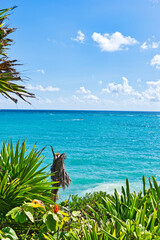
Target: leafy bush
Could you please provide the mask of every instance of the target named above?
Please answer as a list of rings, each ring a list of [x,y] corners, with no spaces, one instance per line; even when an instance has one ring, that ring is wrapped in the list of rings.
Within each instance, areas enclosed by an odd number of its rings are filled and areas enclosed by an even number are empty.
[[[51,175],[45,172],[48,166],[40,169],[40,165],[42,164],[44,158],[41,154],[42,151],[37,151],[34,146],[31,151],[27,155],[26,145],[26,141],[19,147],[19,141],[16,145],[15,151],[11,140],[11,144],[6,145],[4,141],[3,144],[0,156],[0,211],[1,215],[6,214],[10,210],[15,207],[20,205],[26,201],[30,201],[34,199],[38,199],[43,201],[46,203],[54,203],[50,199],[51,195],[51,191],[54,187],[50,185],[54,184],[47,179]]]
[[[6,236],[4,231],[6,228],[11,229],[10,234],[15,233],[19,239],[34,240],[41,240],[45,239],[52,240],[110,240],[108,239],[117,240],[132,240],[137,239],[141,240],[143,239],[152,240],[150,239],[160,240],[160,211],[159,207],[160,197],[160,189],[154,177],[152,177],[152,183],[149,178],[150,187],[147,191],[145,188],[145,179],[143,176],[143,194],[141,191],[137,194],[134,192],[130,192],[129,183],[126,179],[126,188],[122,187],[122,194],[118,193],[116,189],[113,195],[109,195],[105,193],[101,192],[90,194],[86,194],[86,196],[78,198],[78,196],[72,196],[72,201],[70,202],[65,201],[59,204],[60,211],[57,206],[52,205],[45,207],[41,201],[35,199],[31,202],[27,202],[14,208],[6,214],[5,221],[3,221],[2,231],[0,231],[0,240],[2,236]],[[11,235],[9,239],[16,239],[18,238],[11,238]]]
[[[87,193],[84,195],[86,196],[80,197],[77,195],[72,195],[71,198],[70,204],[71,210],[79,210],[81,209],[86,210],[86,206],[89,204],[91,205],[89,206],[94,206],[96,209],[96,204],[94,203],[98,201],[99,203],[102,202],[102,197],[106,197],[108,193],[100,191],[98,192],[91,193]],[[63,202],[62,203],[63,205]]]
[[[80,228],[78,233],[73,232],[71,239],[126,239],[160,239],[160,210],[159,206],[160,198],[160,188],[157,183],[154,177],[152,177],[153,184],[150,179],[149,180],[150,187],[147,191],[145,188],[145,179],[143,175],[143,194],[141,191],[137,194],[134,192],[130,192],[129,183],[127,178],[126,183],[126,188],[122,187],[122,194],[118,193],[116,189],[113,195],[108,195],[105,193],[100,192],[92,194],[88,194],[83,198],[76,196],[72,197],[72,201],[70,204],[71,209],[77,209],[77,205],[87,220],[88,221],[88,225],[83,226]]]

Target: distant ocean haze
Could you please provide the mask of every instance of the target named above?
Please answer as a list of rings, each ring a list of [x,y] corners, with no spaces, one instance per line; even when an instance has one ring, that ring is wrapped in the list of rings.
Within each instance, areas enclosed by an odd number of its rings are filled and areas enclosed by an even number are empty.
[[[44,153],[45,159],[43,165],[47,165],[53,161],[52,153],[50,149],[51,144],[56,152],[66,153],[67,157],[65,161],[67,171],[73,182],[66,191],[60,191],[60,198],[65,199],[71,194],[77,194],[82,195],[89,191],[96,191],[103,190],[109,193],[113,192],[116,186],[120,192],[121,186],[125,184],[125,179],[128,178],[131,184],[131,188],[137,191],[142,185],[142,176],[145,175],[146,179],[154,175],[159,182],[160,178],[160,113],[156,112],[122,112],[100,111],[76,111],[28,110],[0,110],[0,139],[8,142],[12,138],[14,145],[19,139],[21,143],[27,138],[27,147],[29,151],[35,143],[38,150],[46,146]]]

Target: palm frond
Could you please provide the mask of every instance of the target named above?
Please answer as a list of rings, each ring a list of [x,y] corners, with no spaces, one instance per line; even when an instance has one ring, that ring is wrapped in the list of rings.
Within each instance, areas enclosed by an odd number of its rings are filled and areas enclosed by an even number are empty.
[[[32,93],[28,92],[28,91],[24,85],[17,83],[20,82],[18,81],[23,82],[23,80],[20,75],[20,74],[16,69],[16,67],[21,64],[18,64],[17,60],[10,60],[7,54],[7,51],[9,47],[13,44],[13,39],[12,39],[7,36],[16,30],[15,28],[9,28],[5,23],[5,22],[10,14],[10,13],[15,7],[11,8],[5,9],[0,10],[0,93],[5,97],[10,99],[16,103],[17,103],[18,99],[14,96],[17,96],[24,100],[24,101],[30,103],[25,99],[28,98],[33,98],[36,96]]]

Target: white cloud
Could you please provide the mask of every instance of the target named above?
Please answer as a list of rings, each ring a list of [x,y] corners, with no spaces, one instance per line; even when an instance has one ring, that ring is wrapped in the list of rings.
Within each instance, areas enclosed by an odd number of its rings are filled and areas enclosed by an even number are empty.
[[[107,88],[103,88],[102,91],[107,93],[120,95],[120,94],[124,95],[128,95],[134,97],[133,99],[132,97],[132,102],[134,99],[134,102],[138,101],[145,102],[160,102],[160,80],[156,81],[150,81],[146,82],[147,88],[143,91],[139,92],[134,89],[133,88],[133,87],[128,84],[128,80],[124,77],[123,78],[123,84],[119,84],[111,83],[108,84]]]
[[[153,42],[149,43],[151,42],[146,43],[148,42],[144,42],[141,46],[141,47],[143,50],[152,49],[156,49],[160,47],[160,41],[156,42],[155,41]]]
[[[86,89],[84,86],[80,87],[80,89],[76,91],[76,93],[84,95],[82,96],[84,97],[80,98],[79,97],[75,95],[71,96],[75,99],[74,100],[80,101],[89,100],[97,102],[99,99],[98,97],[92,94],[90,90]]]
[[[152,42],[152,48],[155,49],[159,47],[160,45],[160,41],[158,42]]]
[[[99,83],[101,86],[103,83],[103,81],[100,80]]]
[[[103,35],[99,33],[94,32],[92,36],[92,39],[96,42],[97,42],[102,51],[112,52],[121,50],[125,49],[125,46],[133,45],[138,43],[138,41],[136,39],[132,38],[129,36],[126,37],[121,34],[120,32],[116,32],[111,35],[107,33],[106,33]]]
[[[36,102],[38,102],[40,104],[51,104],[52,102],[52,100],[48,98],[43,98],[39,96],[40,97],[36,98]]]
[[[39,69],[36,71],[42,74],[46,74],[45,73],[44,69]]]
[[[85,39],[85,35],[80,29],[77,33],[77,34],[76,38],[71,38],[71,40],[76,41],[82,43],[84,43]]]
[[[86,90],[84,86],[83,86],[81,87],[80,88],[80,89],[76,91],[76,93],[87,94],[91,93],[91,91],[87,89]]]
[[[44,91],[52,92],[56,92],[60,90],[59,88],[55,88],[51,86],[49,86],[45,88],[41,85],[33,86],[30,84],[25,88],[32,90],[42,91],[46,92]]]
[[[138,78],[137,81],[137,83],[141,83],[142,82],[141,78]]]
[[[128,79],[124,77],[122,77],[123,81],[123,84],[117,84],[113,83],[113,82],[108,84],[107,88],[103,88],[102,91],[108,93],[116,93],[118,96],[118,94],[129,95],[136,96],[140,98],[141,96],[141,94],[139,93],[130,86],[128,82]]]
[[[160,80],[156,81],[154,81],[146,82],[148,88],[146,90],[142,92],[142,94],[144,98],[150,101],[160,101]]]
[[[52,40],[51,38],[47,38],[47,41],[51,42],[56,43],[56,40],[54,39]]]
[[[144,42],[141,46],[142,49],[148,49],[148,47],[147,42]]]
[[[84,100],[80,98],[76,95],[72,95],[73,100],[77,101],[75,102],[79,102],[83,103],[84,101]]]
[[[160,55],[158,54],[154,56],[151,60],[151,63],[150,61],[151,66],[155,66],[158,70],[160,67]]]
[[[98,97],[92,94],[88,94],[90,95],[86,95],[82,98],[90,100],[98,101],[100,99]]]

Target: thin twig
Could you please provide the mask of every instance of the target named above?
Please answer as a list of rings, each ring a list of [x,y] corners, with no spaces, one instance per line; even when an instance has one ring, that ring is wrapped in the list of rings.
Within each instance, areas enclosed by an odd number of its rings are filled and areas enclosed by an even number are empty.
[[[30,225],[24,237],[24,240],[25,240],[31,228],[31,225]]]

